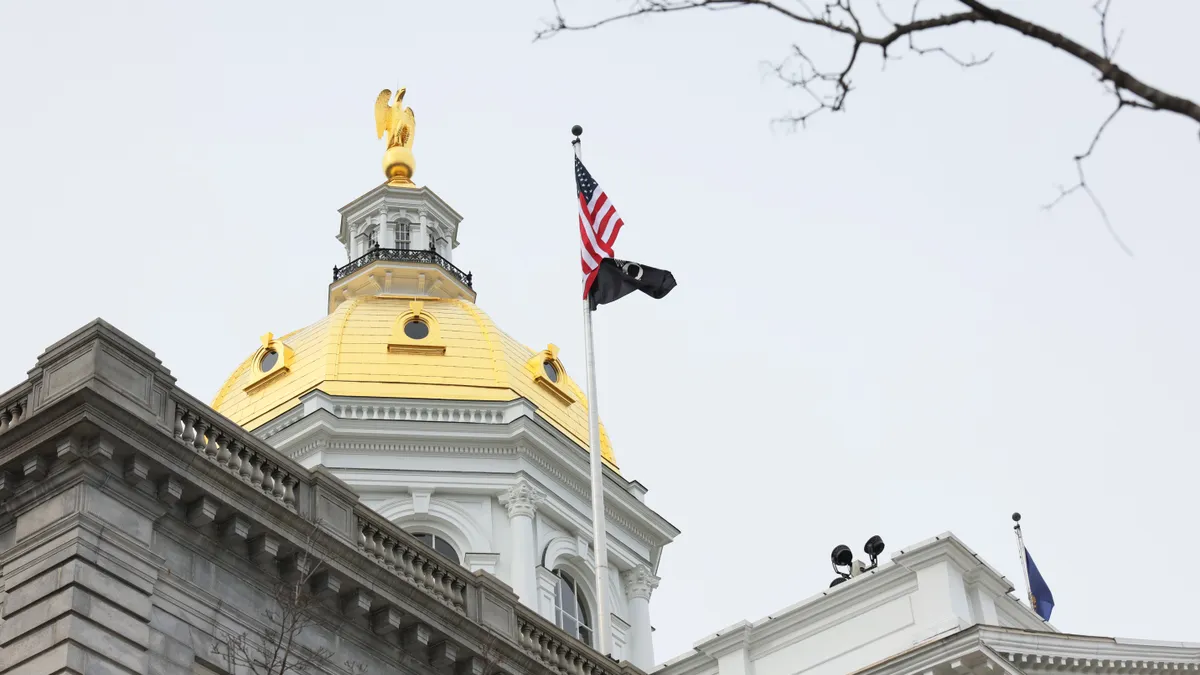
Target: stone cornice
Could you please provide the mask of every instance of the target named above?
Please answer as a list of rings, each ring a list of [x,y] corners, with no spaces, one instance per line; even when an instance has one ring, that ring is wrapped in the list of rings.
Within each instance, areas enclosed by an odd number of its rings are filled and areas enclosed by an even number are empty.
[[[717,633],[703,639],[695,644],[696,651],[703,654],[707,657],[715,660],[728,653],[741,649],[748,649],[752,636],[753,626],[748,622],[742,621],[728,627]]]
[[[1045,633],[995,627],[980,627],[980,637],[984,643],[1023,670],[1042,670],[1088,672],[1120,670],[1125,672],[1200,671],[1200,643],[1142,641],[1058,633]]]
[[[953,675],[964,671],[962,665],[972,669],[985,663],[992,672],[1020,675],[1033,672],[1078,673],[1130,673],[1140,675],[1154,675],[1169,671],[1200,672],[1200,644],[1123,641],[1111,638],[1030,631],[990,626],[973,626],[941,639],[927,642],[899,655],[856,671],[851,675],[905,675],[911,673],[929,673]]]

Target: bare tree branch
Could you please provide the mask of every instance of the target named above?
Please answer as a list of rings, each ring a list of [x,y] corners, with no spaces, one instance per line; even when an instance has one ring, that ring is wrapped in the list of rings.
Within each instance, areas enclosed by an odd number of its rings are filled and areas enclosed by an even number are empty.
[[[1062,34],[1016,16],[978,0],[954,0],[964,11],[927,16],[920,14],[921,0],[914,0],[908,20],[899,22],[885,12],[882,0],[873,0],[878,14],[887,25],[886,32],[868,33],[851,0],[827,0],[817,12],[803,0],[797,0],[798,11],[780,0],[634,0],[631,10],[589,22],[569,23],[554,0],[555,17],[535,34],[535,41],[547,39],[563,32],[585,31],[635,17],[703,9],[760,8],[806,28],[820,29],[850,40],[847,58],[836,68],[820,68],[799,44],[793,44],[791,57],[771,67],[775,75],[788,86],[802,90],[814,105],[777,121],[794,127],[806,127],[809,118],[823,111],[842,112],[853,86],[853,70],[864,46],[879,49],[885,66],[892,55],[890,50],[898,40],[905,39],[909,51],[918,55],[939,54],[965,69],[987,63],[992,56],[962,58],[941,46],[917,46],[915,36],[970,23],[1003,27],[1058,50],[1093,68],[1104,88],[1116,98],[1116,107],[1095,132],[1086,151],[1074,157],[1078,181],[1069,188],[1060,188],[1058,197],[1044,207],[1050,209],[1075,192],[1088,194],[1113,238],[1126,252],[1132,254],[1113,229],[1107,213],[1086,180],[1083,163],[1092,156],[1103,133],[1124,108],[1173,113],[1200,123],[1200,104],[1150,85],[1115,63],[1123,32],[1110,41],[1108,21],[1112,0],[1095,0],[1092,8],[1100,20],[1100,53]]]
[[[1139,105],[1119,99],[1117,105],[1098,128],[1085,152],[1073,158],[1075,164],[1078,181],[1068,188],[1059,187],[1059,195],[1051,202],[1043,206],[1043,210],[1051,210],[1065,198],[1076,192],[1081,191],[1087,195],[1101,216],[1107,230],[1115,242],[1128,256],[1133,257],[1133,253],[1116,232],[1109,218],[1106,210],[1087,182],[1084,166],[1084,162],[1093,154],[1102,135],[1110,124],[1124,108]]]
[[[1145,102],[1147,108],[1176,113],[1200,123],[1200,105],[1188,99],[1171,94],[1151,86],[1119,67],[1111,58],[1114,52],[1107,47],[1107,36],[1103,37],[1105,54],[1099,54],[1061,34],[994,8],[985,5],[977,0],[956,0],[982,16],[984,21],[1009,28],[1026,36],[1063,51],[1097,70],[1102,82],[1111,82],[1118,92],[1129,93]],[[1106,28],[1107,9],[1110,3],[1105,1],[1102,9],[1097,9],[1102,18],[1102,33]]]
[[[322,647],[314,650],[303,647],[299,641],[304,631],[321,623],[318,617],[322,607],[319,599],[312,591],[312,581],[321,569],[325,555],[315,549],[315,535],[320,525],[319,521],[313,521],[312,530],[304,543],[295,554],[293,565],[288,574],[276,579],[272,587],[273,605],[262,612],[264,628],[259,634],[227,634],[222,642],[213,647],[214,653],[225,656],[232,665],[255,675],[315,675],[329,671],[334,653],[330,648]],[[344,665],[347,671],[360,675],[367,671],[363,664],[347,660]]]
[[[1098,0],[1094,8],[1102,19],[1102,53],[1098,53],[1059,33],[1025,20],[976,0],[955,0],[969,10],[917,19],[919,0],[915,3],[911,19],[901,24],[887,16],[878,0],[875,7],[892,28],[889,32],[875,35],[866,33],[851,0],[835,0],[826,3],[821,12],[813,12],[805,3],[799,3],[806,13],[800,13],[774,0],[636,0],[631,10],[590,22],[572,23],[567,21],[557,2],[553,0],[556,16],[535,33],[534,41],[547,39],[563,32],[592,30],[615,22],[646,15],[672,13],[700,9],[710,10],[758,7],[800,24],[820,28],[852,39],[850,67],[862,46],[875,46],[885,54],[897,40],[928,31],[969,23],[980,23],[1001,26],[1058,49],[1093,67],[1104,82],[1111,82],[1118,91],[1130,94],[1145,102],[1149,108],[1183,115],[1200,123],[1200,104],[1149,85],[1118,66],[1113,60],[1119,40],[1110,47],[1107,35],[1107,13],[1112,0]],[[831,81],[843,84],[848,77],[849,67],[840,71],[846,74]],[[943,48],[928,48],[919,51],[949,54]],[[976,60],[952,58],[963,66]]]

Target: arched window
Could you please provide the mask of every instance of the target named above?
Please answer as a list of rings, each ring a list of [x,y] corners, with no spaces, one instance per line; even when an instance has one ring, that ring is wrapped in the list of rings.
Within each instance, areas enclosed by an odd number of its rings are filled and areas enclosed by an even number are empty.
[[[433,534],[413,532],[412,535],[424,544],[439,553],[457,563],[461,563],[457,552],[451,543],[444,538]]]
[[[397,221],[396,226],[396,232],[397,236],[396,240],[398,249],[409,250],[411,245],[411,231],[408,223],[404,221]]]
[[[569,574],[562,570],[555,570],[554,573],[558,578],[555,594],[555,613],[557,625],[566,632],[588,645],[592,645],[592,631],[590,614],[580,588],[576,582]]]

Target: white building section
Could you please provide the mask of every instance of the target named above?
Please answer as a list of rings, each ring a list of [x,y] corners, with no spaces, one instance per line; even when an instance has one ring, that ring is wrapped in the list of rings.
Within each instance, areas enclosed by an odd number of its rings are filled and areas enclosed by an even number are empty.
[[[1144,675],[1200,671],[1200,644],[1160,643],[1060,634],[1012,595],[1013,585],[949,532],[896,553],[888,563],[753,623],[741,621],[695,643],[694,650],[660,665],[654,675],[1014,675],[1040,673],[1080,673]]]
[[[469,568],[493,574],[512,587],[522,602],[589,643],[595,620],[591,613],[596,592],[590,542],[592,537],[587,455],[534,412],[527,400],[499,404],[336,397],[317,390],[302,397],[302,404],[255,433],[307,468],[322,465],[357,491],[363,502],[412,534],[431,534],[448,545],[443,552]],[[653,573],[663,548],[678,532],[642,502],[645,489],[609,471],[606,479],[610,565],[613,571],[606,589],[613,617],[613,657],[647,668],[654,664],[649,606],[650,595],[659,582]],[[579,603],[564,608],[564,599]]]

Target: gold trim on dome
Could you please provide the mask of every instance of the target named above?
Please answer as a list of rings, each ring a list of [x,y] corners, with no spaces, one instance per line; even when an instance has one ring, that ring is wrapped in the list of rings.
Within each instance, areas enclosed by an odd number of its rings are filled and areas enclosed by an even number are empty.
[[[571,405],[575,403],[575,399],[564,385],[567,381],[566,371],[558,357],[559,347],[550,343],[546,349],[536,353],[526,362],[525,367],[531,374],[535,382],[554,396],[565,405]],[[543,367],[544,363],[549,363],[558,373],[557,382],[551,380],[545,376]]]
[[[245,392],[252,393],[265,385],[286,375],[290,370],[294,357],[293,350],[284,343],[274,337],[273,333],[269,332],[260,337],[262,345],[256,352],[251,360],[251,380],[244,388]],[[271,352],[277,354],[276,360],[265,372],[261,366],[263,359]]]
[[[437,321],[432,314],[424,310],[424,301],[414,300],[409,303],[409,310],[399,316],[393,324],[389,341],[387,347],[388,353],[408,353],[438,355],[444,355],[446,351],[446,345],[441,335],[440,328]],[[420,321],[428,327],[428,333],[425,337],[418,339],[411,338],[405,332],[404,328],[411,321]]]

